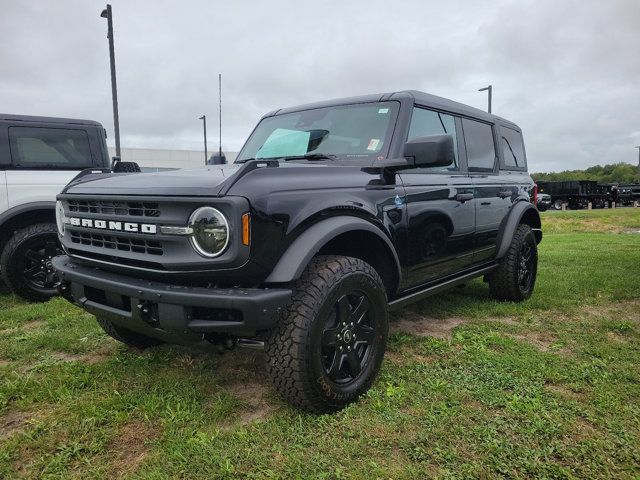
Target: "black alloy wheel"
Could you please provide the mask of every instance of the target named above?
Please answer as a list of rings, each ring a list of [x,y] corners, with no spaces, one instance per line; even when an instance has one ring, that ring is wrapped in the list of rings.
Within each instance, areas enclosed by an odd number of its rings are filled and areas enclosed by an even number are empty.
[[[60,255],[64,253],[56,240],[49,239],[43,244],[37,244],[27,248],[24,254],[24,261],[22,274],[25,283],[29,285],[35,290],[45,293],[54,293],[57,281],[56,274],[51,261],[53,257]]]
[[[531,284],[533,279],[534,263],[535,260],[534,249],[530,242],[522,242],[520,249],[518,271],[518,283],[521,291],[525,292],[531,290]]]
[[[0,263],[3,279],[12,292],[26,300],[36,302],[46,301],[57,294],[56,286],[57,278],[51,262],[52,258],[63,253],[58,240],[56,224],[43,223],[29,226],[16,232],[6,244],[0,258]]]
[[[333,307],[331,313],[326,320],[321,343],[323,363],[325,372],[330,380],[336,383],[348,383],[358,378],[369,359],[372,344],[376,335],[376,326],[374,316],[370,314],[370,301],[364,293],[359,291],[353,291],[340,297]]]

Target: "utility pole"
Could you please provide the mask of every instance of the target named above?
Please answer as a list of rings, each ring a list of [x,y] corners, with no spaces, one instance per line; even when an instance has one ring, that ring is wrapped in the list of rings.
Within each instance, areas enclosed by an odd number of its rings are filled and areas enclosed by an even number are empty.
[[[639,149],[638,150],[638,155],[639,153],[638,160],[638,168],[640,171],[640,146],[637,146],[633,148]]]
[[[207,165],[208,158],[207,147],[207,134],[206,119],[206,115],[204,115],[198,118],[203,121],[204,137],[204,147],[205,165]]]
[[[480,89],[477,91],[488,91],[488,113],[491,113],[492,111],[492,85],[490,85],[488,86]]]
[[[107,19],[108,25],[108,33],[107,37],[109,40],[110,61],[112,96],[113,106],[114,126],[115,144],[117,158],[121,156],[118,105],[117,95],[116,72],[115,65],[114,42],[113,32],[112,9],[111,5],[107,4],[105,9],[102,11],[100,16]]]
[[[222,139],[222,123],[221,90],[221,75],[219,72],[219,158],[222,159],[222,149],[221,145]]]

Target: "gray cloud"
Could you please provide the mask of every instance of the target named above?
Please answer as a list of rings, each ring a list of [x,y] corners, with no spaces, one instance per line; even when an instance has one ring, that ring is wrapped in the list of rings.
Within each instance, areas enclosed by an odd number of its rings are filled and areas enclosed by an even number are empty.
[[[201,148],[201,125],[197,118],[205,112],[210,118],[210,149],[217,147],[217,73],[223,73],[223,148],[237,150],[262,114],[279,107],[340,96],[415,88],[485,109],[487,98],[476,90],[490,82],[494,85],[494,112],[520,124],[525,133],[531,170],[558,170],[619,161],[635,162],[640,141],[640,97],[637,92],[640,5],[637,0],[587,1],[453,1],[438,6],[424,1],[296,2],[126,1],[113,0],[122,139],[123,147]],[[112,129],[106,21],[98,16],[105,3],[95,1],[69,0],[54,2],[0,0],[3,14],[0,18],[0,110],[4,112],[89,118],[103,122],[112,140]]]

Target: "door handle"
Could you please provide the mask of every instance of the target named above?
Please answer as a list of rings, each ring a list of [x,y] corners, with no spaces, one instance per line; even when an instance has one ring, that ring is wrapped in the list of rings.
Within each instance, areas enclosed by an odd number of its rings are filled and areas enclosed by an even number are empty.
[[[511,197],[513,193],[511,190],[503,190],[498,193],[498,195],[499,197],[505,199],[503,198]]]
[[[465,202],[473,199],[474,198],[474,194],[472,193],[460,193],[456,195],[455,199],[460,202],[464,203]]]

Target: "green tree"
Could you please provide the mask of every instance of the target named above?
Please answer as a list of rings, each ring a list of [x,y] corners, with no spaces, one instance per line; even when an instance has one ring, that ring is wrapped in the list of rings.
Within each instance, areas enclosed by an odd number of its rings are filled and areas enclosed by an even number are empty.
[[[636,166],[626,163],[614,163],[616,164],[596,165],[583,170],[567,170],[559,172],[547,172],[533,173],[532,176],[535,181],[557,181],[580,180],[593,180],[602,183],[640,183],[640,172]]]

